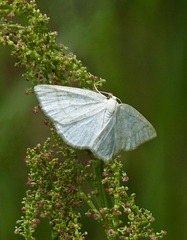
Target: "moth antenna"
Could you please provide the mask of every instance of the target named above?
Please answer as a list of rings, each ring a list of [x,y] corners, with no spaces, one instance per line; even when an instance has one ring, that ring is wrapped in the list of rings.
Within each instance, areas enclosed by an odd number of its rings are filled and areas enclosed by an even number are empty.
[[[122,101],[117,97],[116,98],[122,105]]]
[[[100,93],[100,92],[97,88],[94,82],[94,87],[97,92]]]
[[[97,92],[102,95],[104,94],[101,94],[106,92],[99,91],[96,86],[94,82],[94,87],[96,91]]]

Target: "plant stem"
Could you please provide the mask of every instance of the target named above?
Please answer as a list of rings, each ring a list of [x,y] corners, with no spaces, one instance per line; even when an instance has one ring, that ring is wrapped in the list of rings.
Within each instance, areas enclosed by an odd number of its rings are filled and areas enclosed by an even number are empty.
[[[107,184],[102,184],[102,176],[104,165],[104,163],[105,162],[97,160],[99,161],[93,161],[93,164],[95,176],[97,183],[98,190],[99,194],[98,193],[97,199],[99,207],[104,207],[111,208],[112,206],[112,201],[110,196],[106,194],[106,192],[105,191],[108,186]]]
[[[58,240],[59,238],[59,234],[58,234],[52,230],[51,233],[51,239],[54,240]]]

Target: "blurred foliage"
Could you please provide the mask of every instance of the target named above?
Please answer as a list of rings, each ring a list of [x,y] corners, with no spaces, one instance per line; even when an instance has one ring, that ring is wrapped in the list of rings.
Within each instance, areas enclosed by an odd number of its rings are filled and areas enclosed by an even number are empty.
[[[57,30],[59,34],[58,40],[68,46],[88,68],[91,73],[107,80],[104,90],[112,92],[124,102],[133,106],[148,118],[153,125],[157,129],[158,137],[152,141],[131,152],[123,154],[126,171],[130,177],[129,188],[137,194],[136,204],[151,210],[156,219],[155,228],[160,229],[164,228],[168,233],[165,239],[185,239],[186,234],[184,230],[187,225],[186,215],[187,207],[186,169],[187,169],[185,141],[186,119],[185,111],[187,103],[185,98],[186,72],[185,66],[187,62],[186,56],[187,38],[185,17],[187,2],[183,0],[177,1],[164,1],[154,0],[150,1],[108,0],[99,1],[77,0],[62,1],[38,0],[39,8],[51,18],[50,23],[51,30]],[[0,203],[0,240],[21,239],[13,233],[16,220],[21,216],[21,207],[20,202],[24,196],[27,170],[23,160],[27,146],[31,147],[44,140],[49,134],[43,124],[43,118],[32,114],[32,107],[37,102],[34,96],[25,96],[24,91],[29,86],[29,82],[24,82],[21,76],[21,71],[14,68],[14,59],[9,56],[9,49],[0,45],[0,121],[1,125],[0,140],[0,186],[1,192]],[[104,239],[101,231],[93,221],[85,222],[89,235],[89,239]],[[40,239],[49,239],[44,222],[43,229],[38,235]]]

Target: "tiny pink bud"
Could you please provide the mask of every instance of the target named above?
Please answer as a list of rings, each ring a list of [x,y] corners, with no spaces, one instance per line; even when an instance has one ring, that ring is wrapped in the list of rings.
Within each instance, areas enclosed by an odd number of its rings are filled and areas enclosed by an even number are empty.
[[[26,210],[23,206],[22,211],[23,212],[27,211]]]
[[[99,215],[98,214],[94,214],[93,216],[95,220],[99,219]]]
[[[103,215],[104,211],[103,208],[101,208],[99,209],[100,213],[102,213]]]
[[[110,230],[109,228],[108,233],[110,236],[114,234],[115,233],[111,228]]]
[[[73,225],[70,227],[73,229],[75,229],[75,226]]]
[[[35,108],[33,111],[34,114],[37,114],[38,112]]]
[[[105,193],[109,193],[109,189],[105,189]]]
[[[39,206],[42,206],[43,204],[41,200],[37,203]]]
[[[37,219],[35,220],[36,224],[39,224],[41,222],[39,221],[41,220]]]
[[[155,220],[155,218],[153,217],[149,220],[152,222],[156,221]]]
[[[129,177],[124,177],[126,178],[123,178],[124,183],[125,182],[129,181]]]
[[[57,206],[57,207],[59,210],[62,206],[63,205],[59,203]]]
[[[86,165],[89,164],[89,160],[85,159],[87,160],[84,161]]]
[[[128,208],[124,211],[128,214],[131,213],[131,209],[129,208]]]
[[[104,184],[106,183],[105,180],[102,180],[101,183]]]
[[[9,15],[11,18],[15,17],[15,14],[14,13],[10,13]]]
[[[107,173],[103,172],[102,176],[105,177],[109,176],[108,175]]]
[[[28,95],[29,95],[29,93],[26,89],[25,94]]]

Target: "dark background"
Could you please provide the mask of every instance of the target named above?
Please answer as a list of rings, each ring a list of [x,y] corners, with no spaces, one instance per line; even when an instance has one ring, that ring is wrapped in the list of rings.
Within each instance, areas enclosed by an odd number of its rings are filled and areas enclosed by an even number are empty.
[[[49,27],[52,31],[57,30],[59,34],[57,40],[69,47],[86,66],[91,73],[107,80],[102,90],[111,92],[125,103],[132,105],[144,115],[153,125],[157,131],[158,137],[140,147],[134,151],[123,154],[125,169],[130,177],[129,186],[130,192],[136,192],[137,196],[136,201],[139,206],[149,209],[153,214],[156,220],[154,226],[157,231],[164,228],[168,233],[165,239],[173,240],[187,239],[187,179],[186,172],[187,168],[186,135],[186,80],[187,46],[186,42],[187,38],[185,15],[187,7],[186,1],[141,0],[97,0],[93,1],[85,0],[37,0],[39,8],[51,18]],[[0,185],[0,239],[5,240],[22,238],[13,234],[16,220],[21,217],[21,202],[26,190],[27,169],[23,160],[27,147],[33,147],[39,142],[43,142],[50,133],[43,125],[43,116],[33,115],[32,108],[36,103],[36,97],[24,94],[25,88],[31,86],[21,76],[22,70],[14,68],[14,59],[10,56],[8,47],[0,46]],[[89,233],[87,240],[104,239],[102,229],[96,224],[94,220],[83,218],[85,228]],[[47,222],[43,221],[39,226],[38,239],[50,239]]]

